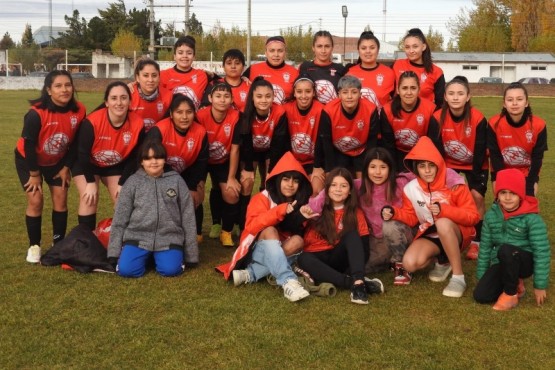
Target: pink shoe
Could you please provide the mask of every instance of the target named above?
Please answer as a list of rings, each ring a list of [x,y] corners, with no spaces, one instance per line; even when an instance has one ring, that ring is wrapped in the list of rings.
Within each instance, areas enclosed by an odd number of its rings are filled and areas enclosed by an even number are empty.
[[[525,295],[526,294],[526,290],[523,279],[519,279],[517,287],[517,295],[518,299],[522,299]]]
[[[477,260],[479,252],[479,242],[471,242],[466,255],[466,258],[470,260]]]
[[[404,269],[402,263],[400,262],[396,262],[394,266],[394,285],[409,285],[411,282],[412,278],[412,274]]]

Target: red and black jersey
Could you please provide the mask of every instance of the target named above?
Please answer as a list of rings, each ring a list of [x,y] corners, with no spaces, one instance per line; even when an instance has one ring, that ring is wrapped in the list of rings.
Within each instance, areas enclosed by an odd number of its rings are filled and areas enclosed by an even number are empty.
[[[309,227],[304,236],[304,243],[303,252],[319,252],[332,249],[339,243],[339,239],[332,245],[319,234],[313,227]],[[366,236],[370,234],[363,211],[359,208],[356,209],[357,225],[357,231],[360,236]],[[343,223],[342,223],[344,212],[344,208],[334,210],[334,217],[337,235],[339,235],[343,229]]]
[[[230,85],[232,89],[233,103],[234,107],[241,112],[244,112],[248,95],[249,90],[251,85],[250,81],[241,80],[240,84],[236,86]]]
[[[252,81],[255,77],[262,76],[266,80],[272,83],[274,92],[274,103],[281,104],[288,100],[292,99],[293,95],[293,83],[299,73],[297,69],[292,66],[285,63],[277,67],[272,66],[267,62],[261,62],[263,63],[252,64],[243,74]]]
[[[116,128],[109,121],[107,108],[103,108],[88,115],[86,120],[90,122],[93,129],[94,140],[90,152],[90,162],[97,167],[110,167],[118,164],[124,161],[132,152],[138,143],[139,139],[143,132],[143,122],[141,117],[133,112],[129,112],[125,121],[122,126]]]
[[[204,92],[208,84],[209,79],[205,71],[193,68],[186,72],[180,71],[174,66],[173,68],[169,68],[161,71],[160,76],[160,88],[162,92],[171,95],[179,93],[188,96],[194,103],[197,110],[200,105]]]
[[[136,113],[142,117],[145,130],[147,132],[159,121],[163,118],[171,103],[172,95],[165,91],[163,92],[159,89],[157,96],[151,100],[146,100],[140,96],[138,84],[136,84],[132,94],[129,110]]]
[[[219,164],[229,162],[231,150],[234,144],[238,145],[240,141],[238,133],[237,125],[241,117],[240,112],[233,108],[229,108],[223,121],[217,123],[211,112],[211,105],[198,111],[196,118],[200,125],[204,127],[208,136],[209,150],[209,155],[208,164]]]
[[[528,117],[523,117],[523,122],[515,124],[510,124],[505,115],[496,115],[489,120],[489,128],[492,135],[492,141],[488,136],[488,146],[492,163],[492,169],[495,173],[504,168],[516,168],[520,170],[527,176],[532,172],[536,172],[530,170],[533,166],[539,164],[534,159],[536,153],[541,154],[539,161],[541,167],[541,160],[543,157],[543,151],[547,150],[546,133],[546,128],[545,121],[536,116]],[[537,168],[537,172],[533,177],[539,176],[539,168]],[[491,180],[496,180],[493,176]]]
[[[40,130],[37,138],[33,138],[36,142],[35,151],[37,164],[40,166],[52,166],[56,164],[65,157],[68,152],[70,144],[74,141],[76,133],[80,125],[86,114],[86,109],[82,103],[77,102],[78,111],[74,112],[70,110],[56,111],[31,107],[32,111],[39,115],[40,123]],[[20,137],[17,143],[17,150],[22,157],[26,158],[25,147],[26,137]]]
[[[360,155],[367,149],[368,143],[371,140],[377,139],[378,126],[378,122],[372,122],[376,117],[377,107],[372,103],[364,99],[360,99],[358,106],[353,115],[349,116],[345,114],[340,99],[335,99],[325,106],[324,111],[327,115],[331,124],[331,138],[333,146],[343,154],[354,157]],[[371,136],[376,136],[376,138],[371,138]]]
[[[371,69],[365,68],[358,64],[351,67],[346,74],[355,76],[361,81],[362,87],[361,94],[363,98],[365,98],[375,104],[380,109],[390,101],[395,91],[395,73],[391,68],[379,63],[376,67]]]
[[[251,131],[253,143],[253,148],[255,152],[267,152],[270,148],[274,133],[276,128],[285,115],[285,109],[280,105],[273,102],[269,115],[263,120],[261,120],[256,117],[251,123]]]
[[[471,108],[469,122],[466,124],[463,117],[454,117],[448,108],[445,113],[443,123],[441,120],[442,110],[438,110],[433,114],[439,124],[442,141],[445,153],[444,158],[447,167],[459,170],[471,170],[478,171],[489,167],[488,163],[486,143],[487,131],[487,122],[482,113],[475,108]]]
[[[161,136],[161,141],[165,148],[167,153],[167,163],[177,172],[181,174],[188,168],[192,166],[197,160],[201,151],[203,141],[206,136],[206,131],[204,127],[194,121],[185,133],[178,132],[175,128],[171,118],[167,118],[160,121],[156,124]]]
[[[339,80],[345,73],[346,69],[343,65],[336,63],[330,63],[326,65],[320,65],[313,62],[315,61],[304,61],[299,67],[299,74],[306,74],[315,82],[316,97],[322,104],[326,104],[337,97],[337,88]]]
[[[420,91],[419,96],[424,99],[434,102],[437,107],[441,107],[444,99],[445,85],[445,80],[443,70],[434,63],[432,72],[427,72],[423,65],[416,64],[407,59],[399,59],[394,62],[393,69],[396,77],[396,81],[398,81],[401,74],[406,71],[412,71],[416,73],[420,82]]]
[[[287,116],[289,132],[291,139],[291,150],[295,158],[303,165],[314,162],[314,152],[318,131],[322,111],[324,107],[319,101],[314,100],[310,108],[305,111],[299,110],[296,101],[289,102],[283,106]]]

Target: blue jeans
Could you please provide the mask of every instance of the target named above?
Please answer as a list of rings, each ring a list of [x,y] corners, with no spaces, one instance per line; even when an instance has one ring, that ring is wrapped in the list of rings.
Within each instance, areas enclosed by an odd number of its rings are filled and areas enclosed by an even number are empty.
[[[163,251],[158,251],[154,252],[148,251],[133,245],[124,245],[118,263],[117,274],[123,277],[131,277],[135,278],[143,276],[146,270],[146,264],[148,259],[152,254],[154,258],[156,271],[161,275],[167,277],[180,275],[184,271],[183,256],[183,251],[178,249],[170,249]]]
[[[246,269],[248,271],[251,278],[251,282],[255,282],[264,277],[270,274],[275,277],[278,285],[283,286],[289,279],[297,279],[296,275],[292,270],[290,265],[296,260],[296,256],[287,257],[282,249],[281,244],[278,240],[260,240],[256,242],[252,256],[252,261]]]

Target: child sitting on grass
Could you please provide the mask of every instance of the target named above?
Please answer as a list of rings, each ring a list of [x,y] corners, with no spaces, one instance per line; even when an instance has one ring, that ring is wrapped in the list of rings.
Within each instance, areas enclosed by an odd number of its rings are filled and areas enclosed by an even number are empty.
[[[534,275],[534,291],[537,305],[541,305],[545,302],[550,269],[551,252],[545,223],[539,214],[538,199],[526,195],[526,180],[524,174],[517,169],[506,169],[498,172],[495,184],[496,201],[485,215],[482,232],[482,239],[478,257],[477,270],[478,283],[474,291],[474,299],[480,303],[487,303],[496,302],[492,309],[500,311],[505,311],[516,307],[519,301],[525,294],[523,279]]]

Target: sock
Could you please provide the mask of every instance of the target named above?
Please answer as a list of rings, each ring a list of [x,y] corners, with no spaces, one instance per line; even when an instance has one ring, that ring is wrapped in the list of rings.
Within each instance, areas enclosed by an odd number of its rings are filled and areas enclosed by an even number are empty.
[[[237,220],[239,211],[239,204],[229,204],[224,202],[224,206],[222,210],[222,231],[231,232],[233,228],[233,226]]]
[[[94,230],[96,227],[96,213],[89,215],[82,216],[84,215],[78,215],[78,223],[80,224],[84,224],[90,228],[90,230]]]
[[[223,200],[221,192],[219,186],[213,186],[210,191],[209,197],[209,201],[212,218],[212,224],[221,224],[222,220],[222,216]]]
[[[453,274],[452,277],[452,279],[459,281],[465,284],[465,279],[464,274],[461,275],[457,275]]]
[[[242,195],[241,193],[239,200],[239,222],[238,222],[240,230],[244,230],[245,226],[246,213],[248,205],[250,201],[251,197],[251,195]]]
[[[30,246],[36,245],[40,246],[41,238],[41,234],[42,216],[37,216],[35,217],[26,215],[25,219],[26,225],[29,241]]]
[[[481,239],[481,232],[482,228],[483,220],[481,220],[475,225],[476,235],[474,239],[475,242],[479,243]]]
[[[196,225],[197,235],[202,235],[202,229],[204,212],[203,211],[203,206],[201,203],[195,210],[195,215]]]
[[[53,236],[53,242],[54,244],[58,242],[64,238],[67,230],[67,225],[68,211],[54,211],[53,209],[52,214]]]

